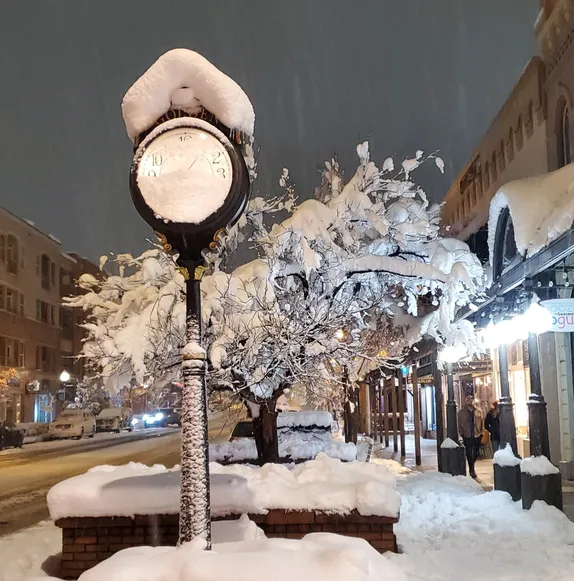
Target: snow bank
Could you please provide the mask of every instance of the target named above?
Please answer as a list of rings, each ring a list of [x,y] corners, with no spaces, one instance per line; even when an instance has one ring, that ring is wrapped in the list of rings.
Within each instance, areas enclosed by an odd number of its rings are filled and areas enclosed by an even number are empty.
[[[200,538],[177,548],[167,547],[140,547],[122,551],[82,575],[82,581],[153,581],[175,580],[188,581],[248,581],[265,579],[272,575],[274,581],[380,581],[406,581],[406,577],[399,568],[361,539],[323,533],[308,535],[301,540],[279,539],[262,539],[257,541],[216,545],[211,552],[203,551],[204,543]]]
[[[529,511],[524,511],[520,503],[515,503],[507,493],[499,491],[486,492],[470,478],[458,477],[433,472],[413,475],[398,480],[397,488],[402,497],[401,518],[394,528],[402,554],[390,556],[412,581],[538,581],[546,580],[571,581],[574,558],[574,525],[562,512],[537,500]]]
[[[124,97],[122,104],[122,113],[128,135],[133,140],[140,134],[150,128],[154,122],[171,109],[181,109],[191,113],[196,112],[202,106],[213,114],[227,127],[244,131],[249,135],[253,134],[255,115],[250,100],[238,84],[198,53],[187,49],[173,49],[164,54],[133,84]]]
[[[515,456],[510,444],[507,444],[504,449],[500,449],[494,453],[493,459],[493,463],[502,467],[510,467],[517,466],[521,464],[521,459]]]
[[[212,515],[217,516],[248,513],[263,514],[272,509],[299,510],[316,510],[345,514],[355,510],[364,515],[398,516],[400,498],[395,489],[396,476],[385,467],[364,463],[344,463],[321,454],[317,459],[301,464],[290,471],[286,466],[270,464],[260,468],[241,465],[223,466],[216,464],[210,465]],[[140,464],[131,463],[124,466],[99,466],[82,475],[57,483],[49,492],[47,500],[51,517],[54,521],[65,517],[100,516],[133,516],[137,514],[174,514],[179,511],[180,469],[169,470],[162,466],[147,467]]]
[[[524,459],[520,462],[521,472],[534,476],[541,476],[555,474],[559,473],[559,469],[555,466],[544,456],[532,456]]]
[[[309,427],[316,426],[330,429],[333,421],[331,413],[326,411],[298,411],[294,412],[286,412],[278,414],[277,423],[277,428],[294,427]]]
[[[502,186],[495,195],[490,204],[488,228],[488,241],[491,265],[493,262],[494,242],[498,220],[502,211],[508,207],[513,221],[517,248],[519,253],[524,256],[534,255],[570,228],[574,221],[574,164],[570,164],[558,170],[539,176],[512,181]]]

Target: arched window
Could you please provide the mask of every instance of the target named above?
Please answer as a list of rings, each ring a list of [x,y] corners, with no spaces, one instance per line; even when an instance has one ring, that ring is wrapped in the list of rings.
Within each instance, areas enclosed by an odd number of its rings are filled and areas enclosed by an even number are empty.
[[[492,174],[492,181],[493,185],[496,182],[497,178],[497,156],[496,152],[493,152],[492,159],[492,164],[491,168]]]
[[[518,121],[518,125],[515,134],[516,146],[516,150],[517,152],[521,150],[523,146],[524,139],[523,128],[522,118],[523,117],[519,116]]]
[[[495,280],[503,274],[504,270],[513,264],[519,254],[517,249],[513,222],[508,208],[505,208],[500,215],[497,223],[495,237],[495,243],[493,261],[493,276]]]
[[[13,234],[8,234],[6,241],[6,257],[7,269],[9,273],[14,274],[18,274],[19,254],[19,249],[18,240]]]
[[[509,131],[509,133],[507,145],[507,153],[508,163],[512,162],[514,155],[514,133],[512,127],[511,127]]]
[[[558,128],[557,132],[558,142],[558,162],[560,168],[572,162],[571,135],[569,113],[569,107],[564,100],[562,106],[559,110]]]
[[[502,173],[505,169],[506,164],[505,155],[505,150],[504,139],[502,139],[500,144],[499,157],[499,173]]]

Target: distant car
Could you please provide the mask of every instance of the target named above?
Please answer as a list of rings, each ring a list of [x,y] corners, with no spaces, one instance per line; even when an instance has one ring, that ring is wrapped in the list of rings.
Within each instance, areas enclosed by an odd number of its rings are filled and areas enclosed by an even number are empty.
[[[152,413],[143,415],[142,420],[146,427],[158,427],[177,426],[181,427],[181,416],[178,410],[171,408],[164,408]]]
[[[96,419],[96,432],[112,432],[119,433],[123,430],[132,430],[132,426],[131,422],[133,414],[131,409],[124,407],[118,408],[107,408],[102,410]]]
[[[58,439],[75,438],[80,439],[86,436],[93,437],[96,431],[96,421],[91,411],[84,409],[67,409],[62,412],[52,424],[50,424],[49,435],[51,439]]]
[[[252,439],[254,438],[253,425],[251,421],[239,421],[234,428],[230,437],[230,442],[239,439],[249,438]]]
[[[0,424],[0,450],[9,447],[21,448],[23,444],[24,435],[24,431],[15,427],[14,425],[9,422],[5,422],[2,424]]]

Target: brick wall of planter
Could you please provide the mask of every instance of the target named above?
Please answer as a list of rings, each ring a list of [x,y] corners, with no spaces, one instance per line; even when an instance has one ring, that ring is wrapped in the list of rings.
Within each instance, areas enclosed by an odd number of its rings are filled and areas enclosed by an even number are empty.
[[[178,515],[151,515],[132,518],[120,517],[74,518],[59,519],[56,523],[62,530],[62,567],[61,578],[66,579],[77,579],[82,573],[121,550],[136,546],[175,546],[178,539]],[[366,539],[378,552],[397,552],[396,538],[393,531],[393,526],[398,519],[375,516],[363,516],[355,512],[346,515],[328,514],[319,512],[272,510],[266,515],[248,515],[262,529],[268,538],[286,538],[299,539],[310,533],[317,532],[327,532]],[[239,516],[228,516],[217,520],[232,520]]]

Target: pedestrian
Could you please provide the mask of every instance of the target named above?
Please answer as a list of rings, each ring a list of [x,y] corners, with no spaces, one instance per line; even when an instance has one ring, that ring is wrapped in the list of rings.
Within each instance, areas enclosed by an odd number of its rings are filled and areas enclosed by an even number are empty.
[[[500,449],[500,425],[499,414],[498,401],[495,401],[492,406],[486,417],[485,422],[485,426],[486,430],[490,433],[490,437],[492,444],[494,453]]]
[[[464,446],[466,450],[466,455],[469,467],[470,476],[476,479],[475,464],[479,454],[484,424],[482,411],[474,404],[474,395],[470,394],[465,397],[464,405],[458,413],[458,427],[460,436],[462,437]]]

